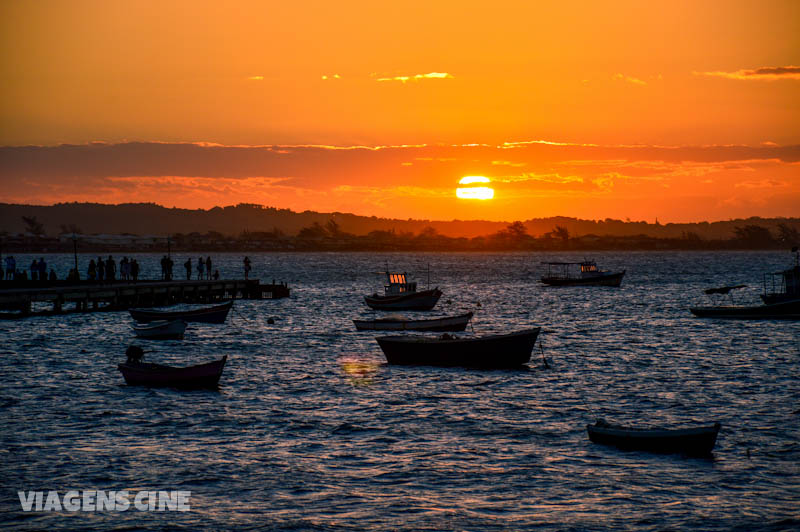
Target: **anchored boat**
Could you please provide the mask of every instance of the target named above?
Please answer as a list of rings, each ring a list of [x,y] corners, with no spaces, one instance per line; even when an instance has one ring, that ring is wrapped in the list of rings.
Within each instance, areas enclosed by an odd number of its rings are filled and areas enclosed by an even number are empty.
[[[153,321],[166,320],[182,320],[186,322],[193,322],[212,323],[219,324],[224,322],[233,304],[233,300],[230,300],[223,304],[209,307],[196,308],[190,309],[168,310],[149,308],[133,308],[128,310],[133,319],[141,323],[148,323]]]
[[[127,352],[128,358],[126,362],[117,366],[128,385],[135,385],[155,387],[168,387],[188,389],[217,388],[220,378],[227,359],[227,354],[217,361],[186,367],[175,367],[151,363],[141,362],[144,353],[139,346],[130,346]]]
[[[134,324],[133,327],[134,332],[137,337],[148,339],[183,339],[187,324],[184,320],[160,320],[158,321],[153,321],[147,324]]]
[[[800,254],[797,247],[791,249],[795,256],[795,265],[789,269],[774,273],[767,273],[764,277],[763,292],[760,296],[765,305],[746,306],[734,305],[693,307],[689,309],[695,316],[705,318],[736,319],[746,319],[750,320],[763,319],[800,320]],[[737,285],[704,290],[707,295],[722,294],[732,295],[730,291],[746,287],[744,285]]]
[[[389,364],[406,365],[422,365],[452,367],[503,368],[519,367],[529,362],[540,328],[535,328],[507,334],[492,335],[474,338],[460,338],[447,333],[435,338],[417,335],[409,336],[385,336],[376,338]]]
[[[542,264],[546,264],[548,268],[547,274],[540,279],[542,283],[552,286],[600,286],[619,287],[625,274],[626,270],[616,271],[618,272],[603,271],[598,269],[595,261],[585,261],[581,262],[542,262]],[[579,265],[580,269],[578,273],[573,273],[574,267]]]
[[[374,310],[432,310],[443,293],[437,288],[417,292],[417,283],[408,281],[406,273],[392,273],[387,270],[385,273],[387,278],[387,283],[384,287],[384,294],[380,295],[376,293],[370,296],[365,296],[365,303]]]
[[[367,330],[398,330],[421,331],[439,332],[450,331],[456,332],[465,330],[467,325],[473,316],[472,311],[462,315],[432,319],[416,320],[394,317],[372,320],[353,320],[356,329],[360,331]]]
[[[653,428],[649,429],[628,427],[610,424],[602,420],[598,420],[594,425],[587,425],[587,430],[590,440],[595,443],[610,445],[627,450],[637,450],[661,453],[678,453],[696,456],[705,456],[711,453],[721,426],[719,422],[706,426],[698,426],[680,429]]]

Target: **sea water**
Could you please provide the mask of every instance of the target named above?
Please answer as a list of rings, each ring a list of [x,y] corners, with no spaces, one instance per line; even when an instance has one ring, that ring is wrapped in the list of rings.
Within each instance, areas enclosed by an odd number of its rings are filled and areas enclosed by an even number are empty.
[[[290,299],[237,301],[225,325],[191,324],[183,341],[150,341],[134,338],[128,312],[76,314],[0,322],[0,527],[57,530],[156,528],[200,529],[343,530],[779,530],[800,528],[800,322],[722,321],[693,318],[688,307],[704,302],[703,288],[746,283],[736,296],[742,303],[757,303],[763,273],[788,268],[790,254],[777,252],[655,253],[591,253],[602,269],[628,269],[621,288],[550,288],[538,283],[546,260],[582,260],[585,254],[475,253],[252,253],[252,278],[289,282]],[[356,332],[351,319],[381,316],[364,305],[363,296],[381,290],[386,262],[392,270],[408,272],[421,286],[438,286],[444,293],[435,311],[408,316],[438,316],[474,310],[473,325],[462,336],[542,327],[541,342],[526,369],[508,371],[388,366],[371,332]],[[723,425],[711,459],[623,451],[590,443],[584,426],[599,417],[619,423],[669,426],[718,421]],[[17,492],[85,490],[151,492],[190,493],[189,511],[24,511]],[[218,392],[127,387],[116,367],[131,343],[144,346],[149,361],[180,365],[196,364],[229,355]],[[223,278],[242,278],[242,254],[211,254]],[[159,254],[136,254],[143,279],[160,276]],[[72,256],[43,255],[62,277],[72,265]],[[17,265],[27,265],[35,256],[17,255]],[[90,255],[79,255],[80,269],[85,272]],[[189,254],[174,253],[175,264],[182,265]]]

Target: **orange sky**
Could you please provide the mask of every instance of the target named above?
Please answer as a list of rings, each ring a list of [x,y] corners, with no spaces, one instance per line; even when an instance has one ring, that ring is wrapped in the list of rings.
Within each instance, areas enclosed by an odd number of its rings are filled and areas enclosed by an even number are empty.
[[[67,2],[0,3],[0,124],[0,201],[42,203],[65,201],[153,201],[170,206],[201,207],[247,202],[299,209],[336,210],[388,217],[518,219],[555,215],[687,221],[737,216],[800,216],[800,66],[800,2],[407,2],[391,6],[381,2]],[[464,175],[485,175],[494,181],[495,200],[456,200],[455,186]],[[244,147],[209,171],[202,169],[209,150],[192,142]],[[549,145],[512,144],[539,140],[570,145],[570,150],[546,149]],[[277,153],[290,151],[291,164],[261,152]],[[311,146],[393,148],[336,150]],[[176,149],[175,160],[163,154],[165,146]],[[25,145],[50,147],[39,151],[22,150]],[[142,167],[136,157],[160,162]],[[88,145],[77,152],[60,144]]]

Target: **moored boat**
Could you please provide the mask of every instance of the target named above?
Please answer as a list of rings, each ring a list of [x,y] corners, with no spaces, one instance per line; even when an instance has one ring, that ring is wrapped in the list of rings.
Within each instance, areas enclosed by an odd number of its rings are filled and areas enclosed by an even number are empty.
[[[767,320],[771,319],[782,320],[800,320],[800,299],[767,305],[747,306],[721,306],[693,307],[689,309],[695,316],[703,318],[734,319],[756,320],[763,319]]]
[[[637,450],[661,453],[678,453],[696,456],[705,456],[710,454],[715,444],[721,426],[719,422],[712,425],[698,426],[680,429],[653,428],[651,429],[635,428],[609,424],[602,420],[598,420],[594,425],[587,425],[588,436],[592,442],[601,444],[610,445],[627,450]]]
[[[386,270],[387,283],[384,287],[384,295],[374,294],[364,298],[367,305],[374,310],[432,310],[443,293],[437,288],[417,292],[417,283],[408,281],[406,273],[392,273]]]
[[[375,338],[384,353],[389,364],[404,365],[422,365],[452,367],[505,368],[519,367],[530,361],[532,351],[541,328],[533,328],[512,333],[469,338],[461,338],[447,334],[434,338],[416,335],[406,336],[384,336]]]
[[[553,286],[600,286],[619,287],[627,270],[623,270],[614,272],[599,270],[596,265],[595,261],[584,261],[582,262],[542,262],[548,266],[548,270],[547,274],[541,277],[541,283]],[[579,266],[581,271],[576,275],[571,272],[571,266]]]
[[[134,334],[138,337],[148,339],[183,339],[187,324],[182,320],[161,320],[157,321],[152,321],[146,324],[141,324],[137,323],[133,325]]]
[[[168,387],[190,389],[217,388],[227,358],[227,354],[220,359],[207,363],[185,367],[175,367],[158,364],[129,360],[125,363],[119,364],[118,368],[128,385],[134,385],[154,387]]]
[[[449,331],[453,332],[464,331],[467,325],[473,316],[472,311],[462,315],[419,320],[392,317],[373,320],[353,320],[356,329],[360,331],[367,330],[398,330],[421,331],[440,332]]]
[[[758,320],[759,319],[782,320],[800,320],[800,253],[796,247],[791,249],[795,256],[795,266],[783,271],[764,275],[763,293],[759,296],[765,304],[761,305],[741,305],[705,306],[691,307],[690,310],[695,316],[705,318]],[[731,291],[747,287],[743,285],[736,285],[704,290],[707,295],[722,294],[731,296],[731,303],[735,303]]]
[[[149,308],[135,308],[129,309],[130,316],[139,323],[148,323],[153,321],[170,320],[182,320],[186,322],[191,322],[212,323],[219,324],[224,322],[233,304],[233,299],[222,304],[209,307],[183,309],[176,309],[172,310]]]

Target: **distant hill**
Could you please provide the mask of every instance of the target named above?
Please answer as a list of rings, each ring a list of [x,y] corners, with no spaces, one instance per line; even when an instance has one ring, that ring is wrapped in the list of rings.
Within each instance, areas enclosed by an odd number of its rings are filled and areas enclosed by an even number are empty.
[[[376,231],[394,230],[398,233],[409,232],[417,234],[430,227],[440,234],[452,237],[473,237],[495,233],[506,228],[510,222],[472,221],[459,221],[403,220],[361,216],[344,213],[295,212],[290,210],[249,204],[193,210],[164,207],[151,203],[109,205],[89,203],[62,203],[50,206],[0,204],[0,231],[13,234],[25,232],[27,226],[21,217],[35,217],[48,236],[56,236],[65,228],[75,226],[84,234],[117,234],[162,235],[213,231],[232,236],[240,235],[243,231],[268,232],[277,228],[285,234],[293,236],[316,222],[323,225],[334,219],[342,232],[363,235]],[[566,228],[572,237],[591,235],[627,236],[642,235],[659,238],[681,238],[692,233],[702,239],[732,239],[736,227],[756,225],[775,231],[780,223],[800,230],[800,218],[753,218],[714,222],[664,224],[606,219],[597,221],[563,217],[531,218],[523,222],[529,234],[538,237],[552,231],[557,226]]]

